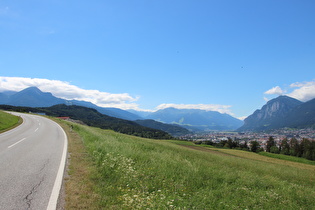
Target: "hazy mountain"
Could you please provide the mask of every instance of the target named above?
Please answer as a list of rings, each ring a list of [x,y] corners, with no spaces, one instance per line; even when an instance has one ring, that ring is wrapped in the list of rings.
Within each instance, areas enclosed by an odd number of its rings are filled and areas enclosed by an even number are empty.
[[[198,131],[219,130],[234,130],[242,126],[243,122],[227,114],[222,114],[218,112],[214,111],[208,111],[196,109],[186,109],[166,108],[149,114],[144,118],[156,120],[164,123],[177,124],[188,129],[192,131]]]
[[[141,111],[130,109],[129,110],[125,110],[127,111],[141,117],[141,118],[146,119],[147,119],[147,116],[152,113],[154,112],[145,111]]]
[[[148,120],[136,120],[135,122],[143,126],[160,130],[164,131],[172,135],[173,136],[178,136],[185,135],[191,133],[190,131],[178,125],[161,123],[154,120],[146,119]]]
[[[121,109],[115,108],[108,108],[100,107],[90,102],[74,100],[70,100],[65,102],[65,104],[70,105],[75,105],[87,107],[96,109],[98,111],[103,114],[105,114],[109,116],[123,119],[135,121],[134,120],[144,119],[143,118],[137,115]]]
[[[129,120],[133,120],[144,119],[140,117],[127,111],[116,108],[106,108],[100,107],[92,103],[84,101],[72,100],[67,100],[55,97],[51,93],[47,92],[43,92],[36,87],[29,87],[19,92],[15,92],[9,91],[0,93],[0,104],[3,104],[15,106],[40,107],[48,107],[59,104],[75,105],[87,107],[96,109],[98,111],[103,114],[114,117]]]
[[[4,94],[5,95],[10,96],[18,92],[14,91],[4,91],[0,93],[0,94]]]
[[[48,107],[59,104],[74,105],[82,106],[95,109],[101,113],[109,116],[133,121],[136,120],[151,119],[170,124],[176,124],[186,128],[192,131],[224,130],[234,130],[241,126],[243,122],[226,114],[222,114],[218,112],[193,109],[181,109],[169,108],[152,112],[127,111],[116,108],[106,108],[100,107],[90,102],[74,100],[67,100],[55,97],[51,93],[43,92],[36,87],[31,87],[15,93],[13,92],[0,93],[0,104],[5,104],[15,106],[40,107]],[[147,123],[149,127],[166,127],[169,125],[162,125],[151,121],[141,122],[143,123]],[[170,128],[171,131],[174,128]]]
[[[267,104],[263,106],[260,110],[257,110],[251,115],[244,120],[244,124],[241,128],[237,129],[241,131],[246,130],[256,131],[272,129],[277,127],[281,127],[286,125],[286,121],[285,123],[284,120],[289,115],[294,113],[293,109],[303,104],[303,102],[293,98],[286,96],[280,96],[267,102]]]
[[[57,104],[65,103],[63,102],[66,100],[58,98],[54,96],[50,93],[45,93],[40,90],[36,87],[29,87],[19,92],[9,95],[6,94],[8,97],[7,101],[0,101],[0,104],[4,104],[16,106],[40,107],[48,107]]]
[[[5,104],[8,103],[9,99],[9,96],[8,95],[4,93],[0,93],[0,102],[1,104]]]

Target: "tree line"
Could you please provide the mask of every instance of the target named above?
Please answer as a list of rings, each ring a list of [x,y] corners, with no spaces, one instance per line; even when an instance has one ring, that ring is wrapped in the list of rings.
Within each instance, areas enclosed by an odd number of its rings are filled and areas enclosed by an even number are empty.
[[[315,160],[315,141],[304,138],[300,141],[299,141],[295,138],[294,137],[289,140],[290,139],[285,138],[281,141],[279,145],[277,146],[276,142],[273,137],[269,137],[269,138],[266,145],[266,152],[295,156],[305,158],[309,160]]]
[[[284,138],[278,145],[271,135],[266,143],[266,151],[266,152],[293,156],[305,158],[309,160],[315,160],[315,141],[304,138],[300,141],[293,137],[289,140],[288,138]],[[256,152],[260,152],[265,151],[260,145],[259,141],[252,141],[248,144],[246,141],[242,143],[235,141],[230,138],[227,140],[222,140],[217,143],[210,141],[206,141],[202,142],[200,141],[196,141],[195,144],[201,144],[203,143],[207,145],[211,145],[218,148],[222,148],[239,149],[247,151]]]

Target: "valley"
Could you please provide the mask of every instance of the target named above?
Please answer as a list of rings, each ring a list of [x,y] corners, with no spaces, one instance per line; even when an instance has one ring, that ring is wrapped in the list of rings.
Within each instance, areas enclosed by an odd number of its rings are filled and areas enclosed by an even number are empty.
[[[89,165],[88,170],[83,173],[83,178],[80,168],[71,166],[69,172],[73,178],[69,179],[66,183],[67,201],[68,208],[72,209],[88,207],[96,209],[135,208],[170,209],[182,209],[186,208],[199,209],[283,209],[284,205],[287,209],[310,209],[314,206],[315,186],[314,174],[315,166],[279,160],[244,151],[230,150],[217,150],[210,153],[211,148],[204,148],[200,150],[191,149],[177,144],[178,141],[153,140],[130,136],[108,131],[60,121],[71,137],[70,141],[71,163],[75,162],[80,165],[80,159],[85,159],[84,163]],[[80,176],[85,182],[76,182],[76,176]],[[78,153],[74,150],[79,144],[81,149]],[[78,192],[86,192],[91,189],[87,194]]]
[[[0,105],[0,109],[17,111],[70,119],[70,121],[55,119],[65,130],[69,139],[69,176],[65,180],[65,189],[66,195],[64,199],[66,209],[125,209],[143,208],[156,209],[214,209],[248,209],[281,209],[285,206],[290,209],[308,209],[314,206],[315,186],[314,174],[315,170],[313,161],[301,158],[261,152],[268,147],[268,139],[274,137],[276,145],[281,145],[282,138],[296,138],[300,143],[306,138],[313,140],[315,136],[314,130],[308,126],[301,129],[284,128],[257,132],[253,129],[245,129],[252,121],[255,126],[255,116],[263,116],[266,123],[274,118],[278,119],[287,117],[295,108],[303,107],[303,103],[299,103],[283,111],[281,103],[276,99],[254,113],[245,123],[239,130],[231,129],[224,131],[219,125],[228,122],[240,122],[227,115],[199,110],[181,110],[173,108],[163,109],[149,115],[157,120],[147,119],[132,112],[126,116],[139,116],[134,120],[130,120],[104,114],[108,110],[119,113],[128,112],[124,110],[81,106],[67,102],[46,107],[28,106]],[[251,148],[228,149],[231,143],[238,145],[250,144],[257,141],[261,149],[259,154],[250,152]],[[53,99],[51,94],[42,92],[34,87],[25,91],[29,94],[36,93],[37,100],[32,97],[33,101],[44,100],[43,96]],[[206,130],[191,128],[210,123]],[[185,126],[179,123],[185,121],[191,126]],[[267,107],[274,102],[279,105],[272,105],[272,110]],[[217,125],[211,124],[211,120],[215,120]]]
[[[0,210],[156,210],[315,210],[315,4],[315,0],[295,1],[262,0],[258,1],[213,0],[201,1],[114,0],[76,1],[51,0],[47,1],[15,1],[5,0],[0,2],[0,63],[1,67],[0,86]]]

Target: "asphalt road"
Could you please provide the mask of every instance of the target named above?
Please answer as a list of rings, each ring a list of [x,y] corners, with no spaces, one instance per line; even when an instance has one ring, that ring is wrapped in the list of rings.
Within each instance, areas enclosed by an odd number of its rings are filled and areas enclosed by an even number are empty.
[[[23,118],[23,123],[16,128],[7,132],[0,134],[0,209],[10,210],[15,209],[23,210],[28,209],[36,209],[40,210],[49,209],[54,209],[59,192],[64,167],[67,141],[65,133],[59,125],[53,121],[43,117],[32,115],[15,113]],[[56,183],[58,179],[60,183]],[[59,173],[59,179],[57,175]]]

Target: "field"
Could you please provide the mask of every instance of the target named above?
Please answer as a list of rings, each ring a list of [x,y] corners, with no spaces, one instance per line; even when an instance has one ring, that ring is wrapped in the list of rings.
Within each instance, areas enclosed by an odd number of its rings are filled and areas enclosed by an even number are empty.
[[[13,127],[18,125],[21,121],[22,120],[18,117],[7,113],[6,112],[0,111],[0,133],[5,131]]]
[[[173,141],[153,140],[125,135],[111,131],[68,123],[63,125],[69,137],[70,162],[66,184],[66,209],[201,209],[314,209],[315,203],[315,166],[267,157],[253,153],[235,150],[220,150],[189,145],[177,145]]]

